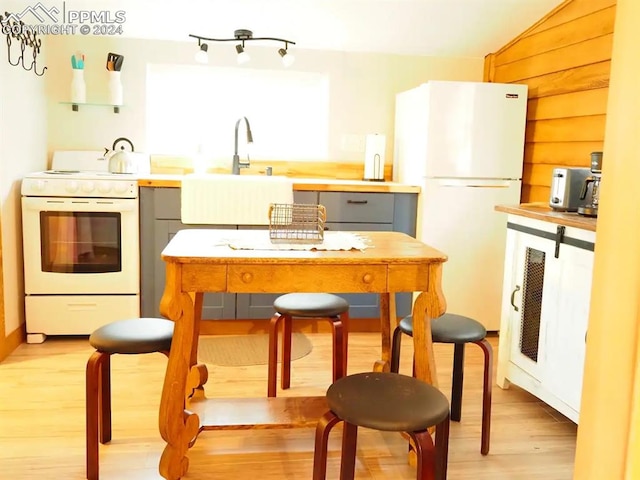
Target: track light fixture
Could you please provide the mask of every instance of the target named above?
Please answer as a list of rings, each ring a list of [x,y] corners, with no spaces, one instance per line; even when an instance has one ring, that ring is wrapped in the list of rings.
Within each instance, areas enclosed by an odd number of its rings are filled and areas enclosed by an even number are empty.
[[[224,39],[203,37],[198,35],[189,34],[189,37],[196,38],[200,49],[196,55],[196,60],[202,63],[206,63],[208,46],[205,42],[241,42],[236,44],[235,48],[238,55],[237,60],[239,64],[247,63],[250,59],[249,55],[245,50],[245,42],[252,41],[274,41],[284,43],[284,48],[280,48],[278,52],[282,59],[283,64],[288,67],[295,61],[295,56],[288,52],[288,44],[295,45],[295,42],[285,39],[270,37],[253,37],[253,31],[244,29],[239,29],[234,31],[234,37]]]

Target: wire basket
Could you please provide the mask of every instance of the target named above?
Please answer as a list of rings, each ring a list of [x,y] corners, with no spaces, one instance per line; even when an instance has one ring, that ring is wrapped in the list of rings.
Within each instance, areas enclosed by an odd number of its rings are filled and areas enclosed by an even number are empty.
[[[272,243],[306,243],[313,244],[322,243],[324,239],[324,228],[326,217],[326,210],[323,205],[313,204],[297,204],[271,204],[269,210],[269,235]]]

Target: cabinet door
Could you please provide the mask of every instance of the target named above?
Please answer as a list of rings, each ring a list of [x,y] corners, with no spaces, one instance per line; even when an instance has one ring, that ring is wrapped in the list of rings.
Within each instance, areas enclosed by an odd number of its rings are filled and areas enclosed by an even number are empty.
[[[153,316],[160,316],[159,308],[160,302],[164,291],[166,270],[166,265],[161,256],[162,251],[174,235],[180,230],[194,228],[202,228],[202,226],[183,225],[179,220],[155,220],[155,256],[156,260],[155,269],[154,287],[155,305],[156,311]],[[204,293],[202,316],[203,320],[218,319],[230,319],[235,318],[235,294],[209,293]],[[209,228],[234,229],[234,227],[211,227]]]
[[[545,355],[543,338],[545,338],[547,321],[554,313],[548,298],[556,296],[552,285],[547,279],[552,277],[554,265],[551,261],[554,254],[554,244],[551,240],[515,231],[515,253],[516,262],[514,274],[515,282],[510,296],[511,310],[510,321],[511,325],[510,356],[512,362],[537,380],[542,381],[544,374]]]
[[[554,262],[553,293],[547,300],[549,309],[554,312],[553,321],[549,321],[545,339],[546,363],[545,386],[564,402],[579,413],[582,388],[587,328],[589,313],[593,263],[593,252],[568,245],[562,245],[559,251],[559,256]]]

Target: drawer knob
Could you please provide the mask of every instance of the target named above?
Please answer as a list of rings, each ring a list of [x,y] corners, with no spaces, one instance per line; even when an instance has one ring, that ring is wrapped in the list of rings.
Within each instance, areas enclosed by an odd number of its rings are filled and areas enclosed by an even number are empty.
[[[249,283],[252,281],[253,277],[252,273],[247,272],[242,274],[242,281],[245,283]]]
[[[371,274],[367,273],[363,275],[362,280],[365,284],[369,284],[372,282],[373,278],[373,277]]]

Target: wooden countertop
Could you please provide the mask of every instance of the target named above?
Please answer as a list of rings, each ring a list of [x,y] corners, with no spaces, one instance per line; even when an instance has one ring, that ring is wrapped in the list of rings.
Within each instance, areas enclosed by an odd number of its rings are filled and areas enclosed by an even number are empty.
[[[377,182],[350,180],[339,180],[319,178],[292,178],[293,182],[293,190],[298,191],[357,192],[386,193],[420,193],[420,187],[392,182]],[[185,176],[181,174],[145,174],[138,177],[138,185],[141,187],[167,187],[180,188],[182,179]]]
[[[498,211],[553,223],[582,229],[596,232],[596,218],[585,217],[576,213],[554,211],[546,203],[527,203],[529,204],[511,205],[497,205],[494,210]]]

